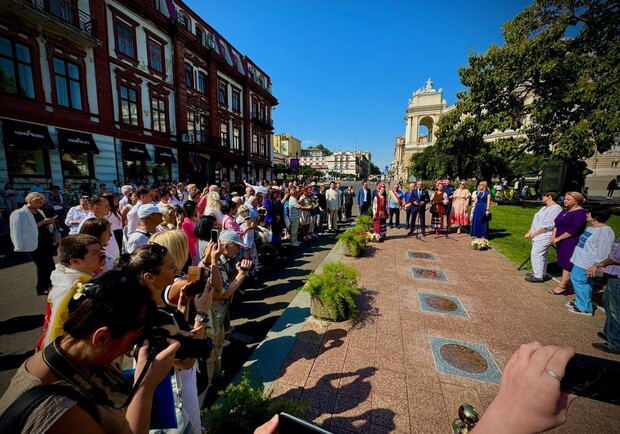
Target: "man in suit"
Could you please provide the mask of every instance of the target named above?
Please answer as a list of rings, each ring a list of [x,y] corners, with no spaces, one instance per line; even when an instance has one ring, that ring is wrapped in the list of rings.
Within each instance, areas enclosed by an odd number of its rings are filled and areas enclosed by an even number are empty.
[[[406,204],[410,203],[411,195],[415,189],[416,185],[415,183],[411,183],[409,184],[409,188],[404,194],[404,196],[403,203]],[[411,205],[410,205],[406,207],[406,229],[410,229],[411,209]]]
[[[414,231],[417,218],[419,214],[421,231],[423,236],[426,236],[426,227],[425,222],[426,204],[430,202],[430,196],[428,190],[423,188],[423,180],[417,179],[416,187],[410,194],[409,203],[411,204],[409,208],[411,209],[410,213],[409,230],[408,235],[412,235]]]
[[[367,185],[367,181],[363,181],[362,188],[360,188],[357,195],[357,199],[360,215],[364,215],[368,213],[372,199],[370,190]]]

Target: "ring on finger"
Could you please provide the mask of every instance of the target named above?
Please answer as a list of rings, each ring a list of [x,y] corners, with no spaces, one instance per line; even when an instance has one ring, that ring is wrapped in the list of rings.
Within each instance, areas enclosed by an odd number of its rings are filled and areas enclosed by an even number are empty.
[[[548,369],[544,371],[546,372],[545,373],[561,382],[563,378],[563,377],[559,375],[553,371],[549,369]]]

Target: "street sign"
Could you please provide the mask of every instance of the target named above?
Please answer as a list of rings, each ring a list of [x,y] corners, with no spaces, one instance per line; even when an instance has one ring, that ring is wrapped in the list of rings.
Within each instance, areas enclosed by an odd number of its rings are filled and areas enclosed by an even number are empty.
[[[389,170],[389,166],[386,165],[384,171],[384,173],[387,173]]]

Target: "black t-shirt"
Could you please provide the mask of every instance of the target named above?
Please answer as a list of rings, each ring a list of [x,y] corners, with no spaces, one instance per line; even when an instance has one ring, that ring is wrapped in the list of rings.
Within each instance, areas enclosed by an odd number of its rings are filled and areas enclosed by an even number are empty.
[[[46,244],[52,244],[52,235],[49,229],[48,225],[42,225],[38,227],[38,245],[40,246]],[[46,218],[38,212],[34,214],[35,221],[37,224]]]
[[[191,328],[189,324],[185,319],[182,313],[177,310],[178,309],[167,307],[159,307],[157,311],[155,319],[157,327],[167,326],[168,325],[177,326],[180,330],[187,331],[191,331]]]

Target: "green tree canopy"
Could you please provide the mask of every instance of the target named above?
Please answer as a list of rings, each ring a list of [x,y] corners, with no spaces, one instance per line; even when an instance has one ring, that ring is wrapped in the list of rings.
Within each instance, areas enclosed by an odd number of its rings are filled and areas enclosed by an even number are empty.
[[[333,154],[333,152],[328,149],[321,144],[320,144],[315,147],[318,149],[319,149],[323,150],[326,156],[329,156]]]
[[[379,168],[372,162],[370,162],[370,175],[377,175],[381,174],[381,172]]]
[[[435,175],[479,176],[488,179],[490,174],[510,176],[514,172],[540,164],[542,160],[524,152],[568,161],[590,157],[596,149],[601,153],[609,149],[620,131],[620,20],[620,10],[617,2],[598,0],[538,0],[503,26],[504,46],[491,45],[485,54],[469,53],[467,65],[459,70],[461,82],[470,89],[459,93],[455,109],[443,116],[438,124],[436,151],[427,150],[412,158],[415,171],[423,164]],[[519,136],[490,143],[482,141],[483,136],[496,131],[519,131]]]

